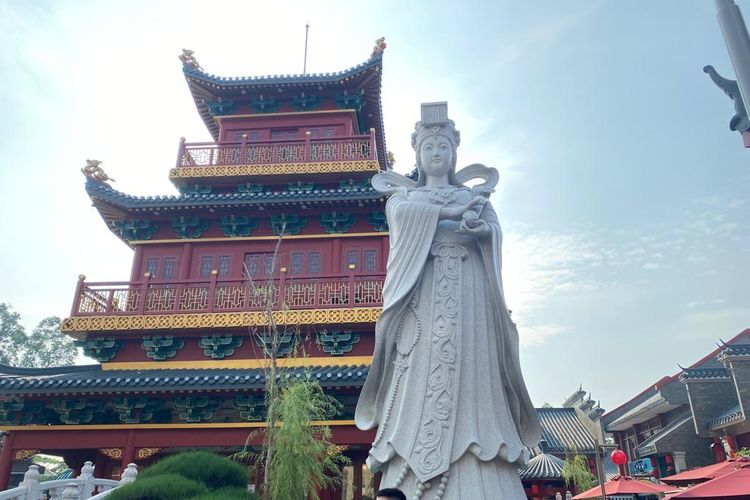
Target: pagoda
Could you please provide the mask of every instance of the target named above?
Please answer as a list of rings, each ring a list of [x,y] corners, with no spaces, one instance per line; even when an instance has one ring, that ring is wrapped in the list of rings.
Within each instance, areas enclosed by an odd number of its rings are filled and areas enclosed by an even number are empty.
[[[133,196],[114,190],[98,161],[88,160],[85,189],[109,230],[134,251],[130,276],[126,281],[90,281],[82,274],[76,285],[71,312],[61,326],[97,364],[43,369],[0,367],[0,429],[5,435],[0,461],[0,491],[6,488],[12,463],[37,453],[60,455],[74,470],[89,460],[95,463],[97,477],[117,477],[129,462],[144,465],[177,449],[200,447],[227,454],[248,445],[260,445],[262,436],[251,431],[264,425],[264,388],[272,339],[265,333],[270,314],[285,333],[276,340],[281,376],[312,376],[342,404],[342,411],[324,422],[352,462],[345,472],[350,493],[327,491],[323,497],[362,499],[363,483],[372,483],[363,461],[375,434],[356,430],[352,417],[358,393],[366,377],[374,344],[374,324],[380,313],[388,243],[383,197],[369,185],[372,175],[390,168],[381,109],[382,52],[386,45],[380,39],[366,62],[338,73],[226,78],[206,73],[187,49],[181,56],[183,72],[199,114],[215,142],[179,142],[176,165],[164,167],[180,194],[150,197]]]

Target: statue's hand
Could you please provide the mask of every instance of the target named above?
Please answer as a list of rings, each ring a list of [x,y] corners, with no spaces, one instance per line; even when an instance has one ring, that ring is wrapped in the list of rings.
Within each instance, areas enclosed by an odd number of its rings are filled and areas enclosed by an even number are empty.
[[[491,227],[483,220],[478,218],[478,215],[474,211],[465,213],[456,232],[462,234],[473,235],[477,237],[485,237],[491,235]]]
[[[452,207],[441,207],[440,218],[447,219],[457,220],[463,217],[465,213],[472,211],[473,208],[482,204],[486,201],[486,198],[477,195],[464,205]]]

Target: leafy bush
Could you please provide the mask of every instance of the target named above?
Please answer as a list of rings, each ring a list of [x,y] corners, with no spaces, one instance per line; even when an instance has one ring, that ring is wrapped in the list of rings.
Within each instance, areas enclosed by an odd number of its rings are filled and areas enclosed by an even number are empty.
[[[137,482],[141,480],[168,474],[176,474],[204,485],[210,490],[231,487],[246,489],[248,479],[246,469],[240,464],[206,451],[194,451],[181,453],[162,459],[139,474]],[[172,498],[181,498],[176,496]]]
[[[177,474],[164,474],[156,476],[143,478],[139,477],[135,482],[125,485],[116,489],[108,496],[108,500],[172,500],[180,498],[191,498],[204,492],[206,487],[197,482],[189,479]]]
[[[190,500],[258,500],[259,497],[254,493],[248,492],[246,488],[234,487],[229,487],[227,488],[223,488],[201,494],[195,497],[191,497]]]

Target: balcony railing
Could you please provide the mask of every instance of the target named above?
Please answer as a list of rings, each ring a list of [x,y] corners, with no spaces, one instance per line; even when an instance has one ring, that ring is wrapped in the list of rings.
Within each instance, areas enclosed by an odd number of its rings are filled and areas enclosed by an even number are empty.
[[[86,282],[83,277],[79,280],[71,316],[168,314],[259,311],[271,306],[275,310],[287,309],[296,310],[300,309],[370,307],[382,305],[382,292],[384,275],[341,275],[299,279],[286,276],[285,272],[279,278],[252,283],[247,280],[218,280],[215,275],[209,280],[184,280],[165,283],[152,281],[146,276],[142,282]]]
[[[187,143],[181,139],[176,167],[217,166],[253,165],[288,163],[377,160],[374,129],[369,134],[336,138],[313,138],[308,134],[305,139],[295,140],[275,140],[264,142],[247,142],[246,137],[240,142],[215,143],[211,142],[195,143]]]

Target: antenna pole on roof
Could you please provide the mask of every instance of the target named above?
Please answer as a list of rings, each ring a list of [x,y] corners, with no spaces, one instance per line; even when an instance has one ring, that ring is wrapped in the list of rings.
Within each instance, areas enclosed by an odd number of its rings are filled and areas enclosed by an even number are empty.
[[[306,74],[307,49],[308,43],[309,22],[309,20],[305,26],[306,30],[305,35],[305,42],[304,55],[303,70],[303,74]]]

